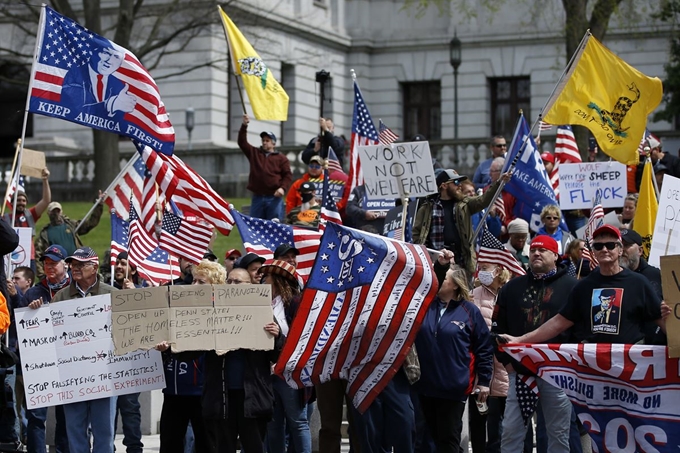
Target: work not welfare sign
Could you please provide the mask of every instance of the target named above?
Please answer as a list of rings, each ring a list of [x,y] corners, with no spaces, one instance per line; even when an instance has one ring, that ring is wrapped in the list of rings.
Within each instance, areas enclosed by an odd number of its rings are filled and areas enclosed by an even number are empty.
[[[394,143],[390,145],[379,145],[359,146],[358,150],[367,198],[369,200],[402,198],[404,196],[419,198],[436,193],[437,189],[431,157],[429,143],[424,141],[405,143]]]
[[[679,362],[677,358],[667,358],[667,348],[661,345],[591,344],[564,344],[506,345],[503,350],[547,382],[563,390],[570,399],[579,418],[588,431],[599,452],[659,452],[676,451],[680,441],[680,384]]]
[[[107,294],[47,304],[36,310],[28,308],[18,309],[15,312],[27,405],[29,409],[51,406],[165,388],[165,383],[161,355],[157,350],[141,351],[115,357],[111,333],[111,297]]]

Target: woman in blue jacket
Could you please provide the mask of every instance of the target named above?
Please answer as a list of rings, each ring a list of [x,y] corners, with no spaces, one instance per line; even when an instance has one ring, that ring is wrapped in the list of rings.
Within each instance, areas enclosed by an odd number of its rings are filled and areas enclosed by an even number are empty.
[[[479,309],[472,303],[464,269],[457,267],[447,269],[453,255],[450,251],[444,250],[435,264],[435,272],[441,284],[438,295],[429,307],[415,342],[421,364],[421,379],[416,383],[424,416],[438,453],[458,453],[460,447],[463,415],[467,398],[474,392],[478,394],[478,401],[485,402],[489,392],[489,385],[492,375],[492,361],[493,353],[489,330]]]

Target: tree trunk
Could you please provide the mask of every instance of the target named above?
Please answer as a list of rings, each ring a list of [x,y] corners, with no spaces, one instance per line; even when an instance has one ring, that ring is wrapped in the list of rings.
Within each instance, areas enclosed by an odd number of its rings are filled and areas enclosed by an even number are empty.
[[[117,175],[120,170],[120,166],[119,139],[118,135],[109,132],[98,130],[93,130],[95,171],[94,186],[95,189],[105,190]]]

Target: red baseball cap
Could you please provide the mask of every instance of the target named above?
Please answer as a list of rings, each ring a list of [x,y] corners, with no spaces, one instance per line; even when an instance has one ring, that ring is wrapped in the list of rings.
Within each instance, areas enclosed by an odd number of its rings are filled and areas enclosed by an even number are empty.
[[[554,164],[555,163],[555,159],[554,155],[548,152],[545,152],[541,154],[541,159],[544,161],[546,161]]]
[[[554,253],[558,255],[558,245],[556,241],[551,237],[547,235],[539,235],[534,238],[531,243],[530,249],[539,248],[543,248],[549,250]]]
[[[605,224],[595,230],[593,234],[593,239],[601,235],[606,234],[614,236],[620,241],[621,239],[621,233],[619,229],[611,225]]]
[[[241,250],[235,249],[228,249],[225,254],[225,258],[227,258],[231,256],[232,255],[236,255],[239,257],[243,256],[242,255],[240,251]]]

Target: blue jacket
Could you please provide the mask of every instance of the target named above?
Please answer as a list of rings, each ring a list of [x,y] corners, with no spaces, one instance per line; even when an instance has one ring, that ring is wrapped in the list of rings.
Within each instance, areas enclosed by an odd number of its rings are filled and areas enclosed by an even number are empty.
[[[203,391],[204,373],[204,354],[195,359],[182,360],[178,360],[177,355],[165,352],[163,357],[166,386],[162,393],[174,395],[191,396],[201,396]]]
[[[444,305],[438,296],[429,306],[415,341],[421,366],[421,376],[416,385],[419,392],[425,396],[463,401],[473,392],[476,377],[478,385],[489,386],[492,377],[493,351],[489,330],[479,309],[469,301],[451,301],[440,318],[440,312]]]

